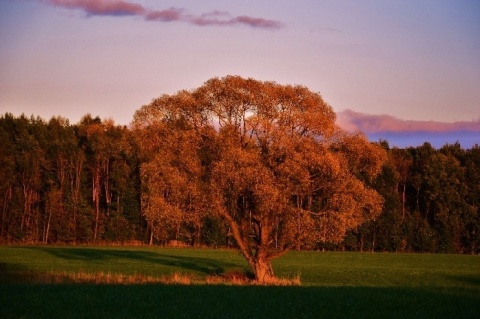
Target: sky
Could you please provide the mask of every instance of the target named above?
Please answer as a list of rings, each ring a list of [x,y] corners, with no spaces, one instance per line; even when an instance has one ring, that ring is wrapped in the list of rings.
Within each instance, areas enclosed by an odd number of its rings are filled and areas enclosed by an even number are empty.
[[[173,94],[180,90],[197,88],[210,78],[236,75],[285,84],[298,84],[320,93],[338,114],[338,125],[350,130],[362,130],[372,139],[388,139],[397,147],[421,145],[425,139],[437,140],[434,146],[459,141],[467,148],[480,141],[480,0],[418,0],[414,1],[378,0],[245,0],[241,1],[221,0],[0,0],[0,113],[35,115],[46,119],[60,115],[75,123],[88,113],[126,125],[130,123],[136,110],[162,94]]]

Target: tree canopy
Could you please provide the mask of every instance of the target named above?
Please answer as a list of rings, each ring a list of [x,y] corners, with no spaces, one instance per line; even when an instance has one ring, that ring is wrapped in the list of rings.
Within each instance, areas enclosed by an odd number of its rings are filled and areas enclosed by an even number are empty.
[[[273,82],[264,82],[233,76],[208,80],[202,87],[189,92],[183,91],[171,96],[166,94],[140,109],[135,115],[133,125],[142,141],[141,145],[149,155],[155,148],[155,155],[142,164],[142,184],[145,190],[142,199],[142,207],[153,228],[162,221],[164,213],[173,218],[181,215],[214,214],[226,221],[240,250],[254,271],[257,281],[267,281],[274,277],[269,260],[302,243],[313,244],[317,241],[341,241],[349,229],[355,228],[365,221],[376,217],[381,211],[383,198],[367,183],[379,173],[386,156],[384,150],[369,143],[361,134],[350,135],[335,126],[335,114],[330,106],[324,102],[321,96],[302,86],[279,85]]]

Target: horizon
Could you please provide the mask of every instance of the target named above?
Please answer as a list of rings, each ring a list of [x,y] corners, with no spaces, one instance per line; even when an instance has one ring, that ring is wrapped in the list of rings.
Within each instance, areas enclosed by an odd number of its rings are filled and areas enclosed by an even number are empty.
[[[479,139],[480,129],[480,121],[462,122],[458,122],[450,123],[446,122],[422,121],[406,121],[386,115],[370,115],[346,110],[341,112],[336,112],[336,124],[342,129],[351,133],[359,132],[366,135],[369,141],[374,143],[384,141],[388,142],[389,147],[396,147],[401,149],[412,147],[418,147],[428,143],[435,149],[439,149],[444,146],[459,143],[462,148],[467,149],[480,145]],[[27,118],[39,118],[44,121],[48,121],[53,118],[63,118],[67,120],[70,125],[77,125],[82,119],[76,122],[59,114],[47,118],[34,114],[14,114],[10,111],[0,115],[0,117],[10,114],[16,117],[24,116]],[[93,118],[99,118],[103,122],[109,120],[113,121],[116,125],[129,127],[131,123],[127,124],[117,123],[113,117],[103,118],[96,114],[86,113],[81,118],[89,115]],[[386,118],[389,124],[394,123],[394,129],[384,129],[382,120]],[[425,123],[427,127],[437,126],[441,128],[446,126],[448,130],[429,130],[425,128]],[[464,123],[470,124],[466,130],[460,125]],[[405,129],[405,127],[410,128],[413,126],[414,130]],[[378,122],[372,127],[371,122]]]

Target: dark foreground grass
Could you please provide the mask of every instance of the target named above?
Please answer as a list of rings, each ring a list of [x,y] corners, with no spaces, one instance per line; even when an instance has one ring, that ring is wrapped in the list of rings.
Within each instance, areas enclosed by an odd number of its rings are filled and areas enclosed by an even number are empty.
[[[468,290],[454,291],[444,291],[395,287],[383,288],[361,287],[274,287],[252,286],[203,286],[147,285],[5,285],[1,287],[0,308],[0,318],[7,318],[480,318],[478,295],[470,295]]]
[[[0,318],[480,318],[480,256],[442,255],[292,252],[274,262],[277,275],[284,276],[301,275],[302,287],[292,287],[180,285],[98,285],[76,284],[45,284],[33,283],[31,274],[55,271],[78,272],[107,272],[158,276],[176,273],[187,273],[200,277],[235,269],[246,269],[246,264],[237,252],[229,250],[215,250],[128,248],[56,247],[0,247]]]

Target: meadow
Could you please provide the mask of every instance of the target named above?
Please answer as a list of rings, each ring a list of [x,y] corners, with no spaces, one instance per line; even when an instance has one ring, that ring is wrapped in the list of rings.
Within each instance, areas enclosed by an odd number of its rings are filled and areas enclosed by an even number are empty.
[[[301,286],[265,286],[220,284],[210,285],[200,283],[209,276],[249,270],[242,256],[235,250],[154,248],[140,247],[98,247],[2,246],[0,250],[0,318],[230,318],[466,318],[480,318],[480,257],[467,255],[333,252],[291,252],[274,261],[276,276],[289,278],[300,277]],[[44,279],[53,274],[64,276],[77,273],[88,274],[122,275],[132,278],[158,278],[177,274],[194,279],[194,284],[129,283],[125,284],[48,282]]]

